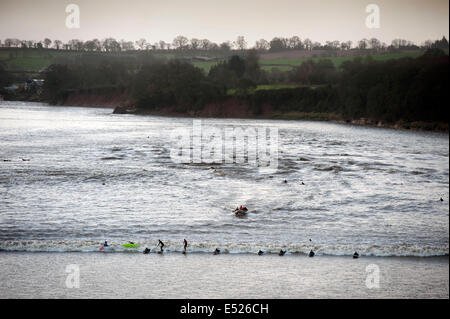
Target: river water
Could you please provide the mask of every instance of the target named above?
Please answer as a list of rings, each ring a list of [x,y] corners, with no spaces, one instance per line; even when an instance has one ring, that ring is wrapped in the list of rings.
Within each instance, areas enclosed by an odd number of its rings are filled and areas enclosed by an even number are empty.
[[[255,253],[259,250],[275,253],[282,248],[293,254],[303,255],[314,249],[317,255],[351,255],[356,250],[363,256],[448,256],[449,232],[449,134],[403,131],[315,122],[237,119],[202,119],[201,124],[203,128],[213,127],[223,131],[227,128],[251,128],[276,129],[278,140],[277,167],[272,173],[263,173],[255,165],[220,162],[208,163],[177,163],[171,154],[175,146],[172,134],[175,129],[193,129],[193,119],[111,114],[111,108],[53,107],[35,103],[0,102],[0,251],[96,252],[105,239],[111,244],[110,251],[127,251],[120,245],[130,240],[154,250],[159,238],[165,243],[166,252],[181,251],[183,238],[188,239],[190,252],[210,252],[217,247],[226,253]],[[238,218],[230,211],[241,203],[249,208],[248,216]]]

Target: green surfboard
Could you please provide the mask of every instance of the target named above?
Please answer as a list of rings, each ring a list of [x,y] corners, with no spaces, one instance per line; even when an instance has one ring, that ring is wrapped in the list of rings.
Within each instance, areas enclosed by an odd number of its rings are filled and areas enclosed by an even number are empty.
[[[127,248],[131,248],[140,247],[140,245],[138,244],[133,244],[127,243],[129,244],[123,244],[122,246]]]

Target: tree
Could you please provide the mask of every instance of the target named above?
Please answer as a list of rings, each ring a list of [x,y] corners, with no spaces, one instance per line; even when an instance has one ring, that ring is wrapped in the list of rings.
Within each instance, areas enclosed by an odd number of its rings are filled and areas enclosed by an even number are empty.
[[[302,47],[302,43],[299,37],[297,36],[292,36],[289,40],[289,48],[294,49],[301,49]]]
[[[199,49],[200,45],[201,45],[201,41],[198,39],[194,38],[190,40],[190,43],[191,49],[195,50]]]
[[[253,82],[256,83],[259,81],[261,75],[261,71],[259,63],[259,57],[258,52],[254,49],[250,50],[248,50],[245,56],[245,76]]]
[[[434,46],[436,48],[444,49],[448,49],[449,47],[449,43],[445,37],[445,36],[440,40],[435,41]]]
[[[227,41],[220,44],[220,49],[224,51],[230,51],[232,46],[231,45],[229,41]]]
[[[146,46],[147,41],[143,38],[140,39],[135,42],[137,46],[140,50],[144,50]]]
[[[247,43],[244,36],[238,36],[235,42],[233,43],[235,47],[239,50],[245,50],[247,47]]]
[[[123,51],[130,51],[134,50],[134,45],[132,41],[127,41],[123,39],[120,42],[120,46]]]
[[[90,40],[89,40],[84,43],[84,49],[87,51],[94,51],[96,49],[94,41]]]
[[[60,50],[62,47],[62,43],[63,45],[62,41],[58,40],[55,40],[53,43],[56,50]]]
[[[284,49],[285,49],[285,45],[281,38],[275,37],[270,42],[270,51],[280,51]]]
[[[363,50],[367,49],[368,45],[368,40],[364,38],[365,39],[360,40],[358,43],[358,48],[362,50]]]
[[[312,41],[308,38],[307,38],[303,41],[304,47],[305,49],[309,51],[313,50],[312,49]]]
[[[121,50],[120,44],[113,38],[106,38],[102,40],[101,45],[103,49],[107,52],[116,52]]]
[[[371,49],[375,50],[379,50],[381,47],[381,43],[378,39],[374,38],[372,38],[368,41],[371,48]]]
[[[270,49],[270,45],[268,41],[264,39],[261,39],[255,42],[255,49],[261,51],[265,51]]]
[[[203,39],[200,41],[200,45],[201,49],[205,50],[209,50],[211,45],[211,41],[207,39]]]
[[[167,63],[156,63],[144,65],[137,74],[135,84],[133,90],[137,108],[153,109],[166,106],[175,106],[178,112],[188,112],[191,110],[201,109],[205,104],[218,99],[222,96],[216,84],[207,80],[204,72],[200,69],[195,67],[191,64],[177,60],[171,60]]]
[[[173,47],[176,49],[182,50],[186,48],[188,44],[189,40],[185,37],[180,35],[175,38],[174,39],[172,43]]]
[[[425,48],[432,48],[433,46],[433,41],[429,40],[426,40],[423,44],[422,46]]]
[[[342,42],[340,46],[341,48],[341,50],[350,50],[352,45],[352,41],[345,41],[347,42]]]
[[[242,58],[237,55],[234,55],[229,59],[228,64],[229,69],[235,73],[238,78],[242,77],[245,71],[245,62]]]
[[[69,41],[68,44],[70,50],[82,51],[84,46],[84,42],[78,39],[73,39]]]
[[[6,39],[5,40],[5,46],[8,47],[19,47],[21,43],[22,42],[18,39],[14,38],[8,38]]]
[[[0,90],[4,87],[10,85],[13,79],[11,75],[11,73],[7,72],[2,66],[1,64],[0,67]]]
[[[102,46],[100,40],[99,40],[96,38],[92,40],[93,44],[94,44],[95,48],[96,51],[100,51],[102,50]]]
[[[45,38],[43,42],[44,42],[44,44],[45,48],[46,48],[48,49],[52,42],[51,39],[47,38]]]

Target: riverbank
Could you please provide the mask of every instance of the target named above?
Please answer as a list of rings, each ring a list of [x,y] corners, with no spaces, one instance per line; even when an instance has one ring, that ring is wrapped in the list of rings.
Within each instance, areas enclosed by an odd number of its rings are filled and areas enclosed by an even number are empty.
[[[135,108],[127,94],[96,95],[85,93],[81,94],[71,94],[64,100],[59,102],[53,106],[70,107],[80,106],[83,107],[106,108],[113,109],[113,114],[129,114],[170,117],[187,118],[220,118],[249,119],[315,121],[331,122],[332,123],[403,130],[422,131],[430,131],[444,133],[449,133],[449,124],[445,122],[417,122],[398,121],[395,123],[389,123],[373,120],[368,118],[346,119],[336,113],[306,112],[284,112],[274,111],[270,105],[264,105],[259,115],[255,115],[247,104],[240,102],[235,99],[231,99],[223,103],[217,103],[209,104],[201,110],[185,112],[180,112],[178,107],[167,107],[156,110],[140,110]],[[40,99],[34,97],[27,100],[17,102],[36,102],[45,103]]]
[[[14,253],[0,252],[0,266],[2,270],[0,274],[0,298],[188,298],[328,298],[449,298],[449,270],[448,257],[419,258],[403,257],[367,257],[356,259],[347,257],[323,256],[311,258],[304,256],[259,256],[243,254],[238,255],[186,254],[120,254],[88,253]],[[69,275],[79,270],[79,289]]]
[[[204,109],[197,111],[192,111],[184,113],[177,111],[177,107],[168,107],[150,111],[148,110],[140,110],[133,107],[120,105],[114,109],[113,114],[128,114],[186,118],[224,118],[247,119],[283,120],[316,121],[331,122],[331,123],[373,127],[394,129],[399,130],[426,131],[445,133],[449,133],[449,124],[444,122],[409,122],[401,120],[394,123],[389,123],[373,120],[368,118],[346,119],[335,113],[305,112],[284,112],[274,111],[270,105],[265,105],[259,115],[253,114],[248,105],[238,101],[231,100],[221,104],[209,104]]]

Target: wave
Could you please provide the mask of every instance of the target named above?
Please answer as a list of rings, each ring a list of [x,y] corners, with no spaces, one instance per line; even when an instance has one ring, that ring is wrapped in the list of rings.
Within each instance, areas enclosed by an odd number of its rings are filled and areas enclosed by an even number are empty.
[[[351,256],[356,251],[362,256],[389,257],[401,256],[406,257],[422,257],[445,256],[449,256],[449,245],[441,246],[395,245],[388,246],[372,245],[339,245],[317,244],[271,244],[249,243],[225,243],[203,242],[191,242],[188,247],[188,253],[212,253],[216,248],[220,249],[222,253],[235,254],[256,254],[260,250],[269,254],[277,254],[281,249],[287,250],[287,254],[298,255],[307,255],[312,248],[317,255],[338,256]],[[102,241],[92,240],[15,240],[13,241],[0,241],[0,251],[13,252],[101,252]],[[141,246],[137,248],[126,248],[121,245],[127,242],[111,241],[110,246],[103,252],[120,253],[141,253],[143,249],[147,247],[151,249],[151,252],[157,252],[156,243],[147,241],[134,241]],[[175,242],[167,241],[165,244],[165,252],[180,252],[184,249],[181,242]]]

